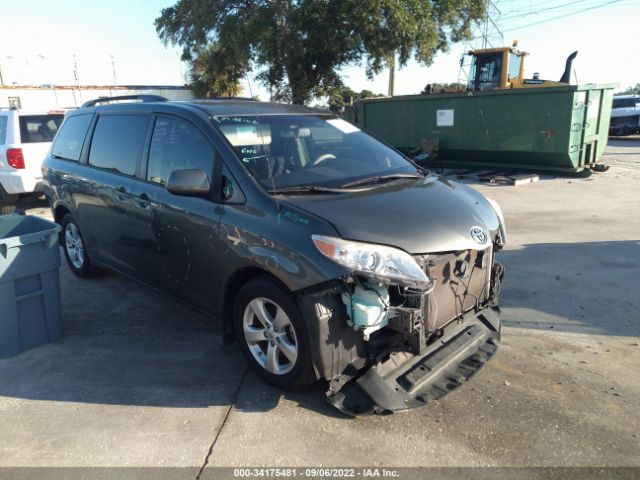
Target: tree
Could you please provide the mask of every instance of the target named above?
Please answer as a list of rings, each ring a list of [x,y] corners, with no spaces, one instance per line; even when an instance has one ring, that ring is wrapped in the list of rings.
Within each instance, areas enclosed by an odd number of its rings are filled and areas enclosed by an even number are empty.
[[[640,94],[640,83],[639,83],[634,86],[628,88],[624,91],[619,94],[633,95]]]
[[[196,62],[205,51],[213,57],[207,65],[216,66],[211,72],[213,77],[232,81],[252,70],[258,70],[258,79],[271,90],[275,98],[302,104],[314,97],[327,96],[343,86],[338,70],[347,65],[364,61],[369,78],[385,69],[393,55],[397,55],[399,65],[404,66],[412,58],[428,66],[437,52],[447,50],[449,43],[469,38],[472,24],[486,16],[486,0],[225,0],[179,0],[174,6],[163,9],[154,24],[162,41],[183,47],[183,59]]]
[[[421,94],[434,94],[453,93],[457,93],[466,91],[467,85],[460,83],[455,82],[453,83],[439,83],[427,84],[423,90],[422,90]]]
[[[359,100],[369,98],[385,96],[381,94],[377,94],[365,89],[358,93],[348,87],[343,86],[343,87],[335,89],[328,97],[328,109],[337,114],[343,114],[350,107]]]
[[[237,96],[243,92],[239,82],[246,73],[246,69],[240,68],[235,64],[232,52],[225,51],[221,49],[216,45],[212,45],[199,51],[196,57],[191,64],[191,86],[195,95],[200,98],[227,97]]]

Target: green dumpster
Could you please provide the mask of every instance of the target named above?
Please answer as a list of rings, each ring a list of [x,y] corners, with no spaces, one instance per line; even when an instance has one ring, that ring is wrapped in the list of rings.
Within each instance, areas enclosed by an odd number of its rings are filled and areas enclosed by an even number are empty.
[[[439,142],[439,155],[436,165],[471,168],[497,168],[501,169],[578,172],[598,162],[606,145],[609,125],[614,84],[601,85],[590,84],[486,91],[461,94],[415,95],[361,100],[355,106],[355,121],[360,127],[373,133],[402,151],[420,151],[425,144]]]

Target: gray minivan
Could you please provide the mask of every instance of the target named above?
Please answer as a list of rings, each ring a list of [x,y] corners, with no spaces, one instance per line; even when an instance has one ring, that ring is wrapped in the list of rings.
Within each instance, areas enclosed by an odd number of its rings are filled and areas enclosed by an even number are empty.
[[[70,269],[80,277],[90,276],[96,266],[117,271],[213,316],[223,323],[225,339],[237,341],[249,365],[266,381],[281,388],[300,389],[320,379],[327,380],[329,402],[348,414],[382,413],[410,409],[446,394],[477,372],[496,351],[500,335],[498,296],[504,270],[494,257],[507,241],[500,207],[471,188],[427,172],[405,156],[346,121],[329,113],[304,107],[235,99],[170,102],[158,97],[140,96],[97,100],[67,114],[44,163],[44,189],[56,221],[63,226],[60,239]]]

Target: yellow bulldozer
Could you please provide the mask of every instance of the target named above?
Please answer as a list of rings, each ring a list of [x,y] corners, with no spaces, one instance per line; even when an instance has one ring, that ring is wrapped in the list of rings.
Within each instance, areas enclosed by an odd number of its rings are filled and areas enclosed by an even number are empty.
[[[532,78],[526,79],[524,73],[524,61],[528,53],[517,49],[517,41],[510,47],[479,49],[470,51],[467,55],[472,57],[469,79],[468,90],[473,91],[484,90],[545,87],[565,85],[570,83],[571,66],[578,52],[574,52],[567,58],[564,72],[559,81],[543,80],[539,78],[539,74],[534,73]]]

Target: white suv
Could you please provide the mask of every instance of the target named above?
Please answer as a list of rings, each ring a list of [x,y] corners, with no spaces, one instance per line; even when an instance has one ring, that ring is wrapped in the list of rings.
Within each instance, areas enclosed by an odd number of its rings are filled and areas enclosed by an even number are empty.
[[[41,182],[42,178],[41,165],[49,149],[51,143],[64,117],[64,113],[60,111],[44,113],[28,113],[21,110],[2,108],[0,112],[0,214],[14,212],[16,202],[20,194],[37,192],[41,191]]]
[[[640,95],[621,95],[619,96],[614,96],[613,100],[609,133],[610,136],[615,136],[632,135],[640,132]]]

